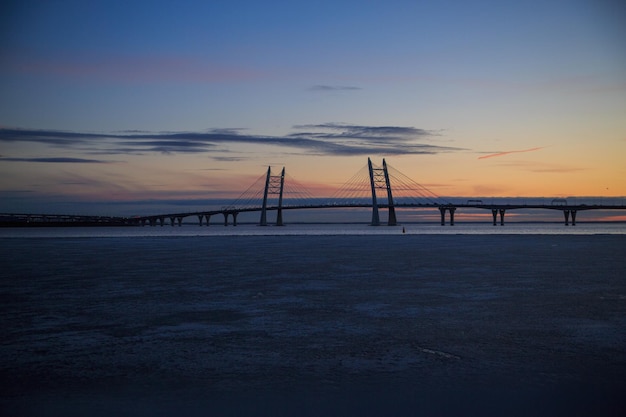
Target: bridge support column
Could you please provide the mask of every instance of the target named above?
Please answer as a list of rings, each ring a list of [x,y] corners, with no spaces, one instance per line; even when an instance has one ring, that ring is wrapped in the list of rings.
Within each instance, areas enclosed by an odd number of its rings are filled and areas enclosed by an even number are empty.
[[[453,226],[454,224],[454,214],[457,208],[452,206],[449,206],[445,207],[439,207],[439,209],[441,216],[441,225],[444,226],[445,224],[445,214],[447,210],[450,212],[450,225]]]
[[[387,193],[388,221],[388,226],[393,226],[397,225],[395,209],[388,171],[385,159],[383,159],[383,168],[374,168],[370,158],[368,158],[368,166],[372,196],[372,220],[371,225],[376,226],[380,225],[379,207],[377,200],[376,191],[378,188],[385,189]]]
[[[493,223],[494,226],[496,226],[497,222],[497,218],[498,212],[500,215],[500,225],[502,226],[504,225],[504,221],[505,209],[492,209]]]
[[[383,158],[383,170],[385,181],[387,193],[388,203],[388,209],[389,213],[388,220],[388,226],[396,226],[397,224],[395,209],[389,177],[386,162]]]
[[[276,226],[284,226],[283,222],[282,213],[282,209],[280,206],[277,211],[277,215]]]
[[[209,226],[210,224],[210,215],[208,214],[205,215],[206,219],[206,226]]]
[[[282,211],[282,205],[285,171],[284,166],[281,173],[278,177],[271,175],[271,165],[267,172],[265,187],[260,220],[259,225],[262,226],[267,226],[267,203],[268,195],[278,195],[277,219],[276,224],[278,226],[283,226]]]
[[[571,213],[571,225],[574,226],[576,225],[576,215],[577,211],[575,210],[564,210],[565,224],[566,226],[569,225],[569,219]]]
[[[203,215],[199,215],[197,216],[199,221],[199,226],[202,226],[203,217],[204,217]]]
[[[276,225],[279,226],[283,226],[282,210],[283,190],[284,186],[285,168],[283,167],[280,177],[280,187],[278,204]]]
[[[261,215],[259,225],[262,226],[267,226],[267,216],[266,212],[267,208],[267,199],[269,186],[270,182],[271,172],[271,166],[269,166],[267,171],[266,180],[264,191],[264,195],[262,205]]]
[[[166,220],[162,217],[161,217],[158,219],[161,227],[164,225],[164,220]]]
[[[374,171],[372,163],[370,158],[368,158],[368,166],[370,178],[371,187],[372,195],[372,217],[371,226],[379,226],[380,224],[379,212],[378,207],[376,195],[376,184],[374,176]]]
[[[228,226],[228,217],[229,213],[227,212],[223,212],[224,218],[224,226]]]
[[[176,218],[174,217],[170,217],[170,223],[172,227],[175,226]]]
[[[179,217],[177,218],[178,226],[181,227],[182,225],[182,223],[183,217]]]
[[[232,213],[233,221],[233,226],[237,226],[237,215],[240,213],[236,212],[234,212]]]

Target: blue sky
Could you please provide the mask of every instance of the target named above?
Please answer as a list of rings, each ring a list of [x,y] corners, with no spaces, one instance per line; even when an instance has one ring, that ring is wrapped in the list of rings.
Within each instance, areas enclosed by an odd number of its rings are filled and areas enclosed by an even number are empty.
[[[39,211],[51,201],[94,203],[199,199],[242,193],[269,165],[286,168],[291,175],[316,190],[341,186],[371,158],[386,161],[408,176],[440,195],[493,196],[626,196],[624,158],[626,150],[626,8],[621,1],[334,1],[249,1],[9,1],[0,6],[0,175],[0,211]]]

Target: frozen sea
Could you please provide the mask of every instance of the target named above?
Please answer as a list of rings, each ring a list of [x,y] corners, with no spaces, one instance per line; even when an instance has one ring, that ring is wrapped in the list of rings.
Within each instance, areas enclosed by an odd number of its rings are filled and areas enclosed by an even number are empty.
[[[345,416],[421,415],[428,416],[626,416],[626,226],[622,224],[509,224],[502,226],[409,224],[395,227],[358,225],[206,226],[119,228],[46,228],[0,229],[0,322],[3,328],[0,343],[0,415],[15,416],[205,416]]]

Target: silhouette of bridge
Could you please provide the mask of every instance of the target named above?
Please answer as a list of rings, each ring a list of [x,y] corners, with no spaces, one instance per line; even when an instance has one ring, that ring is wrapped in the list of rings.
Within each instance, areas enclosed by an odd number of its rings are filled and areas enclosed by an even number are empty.
[[[256,212],[260,215],[258,225],[268,226],[268,212],[276,212],[275,226],[284,226],[283,212],[288,210],[354,208],[371,208],[371,226],[381,226],[380,212],[385,209],[388,215],[386,225],[393,226],[398,224],[396,209],[436,209],[440,212],[441,225],[446,225],[446,217],[450,219],[447,224],[454,225],[455,212],[459,209],[469,208],[487,210],[491,212],[494,226],[498,224],[503,225],[506,211],[517,209],[542,209],[562,211],[565,225],[575,225],[577,212],[588,210],[626,210],[626,205],[584,204],[569,204],[566,199],[558,198],[552,199],[550,204],[502,204],[484,203],[479,199],[470,199],[462,204],[449,202],[388,165],[384,158],[381,166],[376,166],[368,157],[368,163],[330,197],[316,197],[294,179],[287,176],[284,166],[279,173],[274,172],[271,167],[232,203],[219,209],[201,211],[160,214],[144,216],[124,217],[54,215],[20,214],[0,214],[0,222],[27,225],[140,225],[163,226],[167,224],[181,226],[185,218],[196,217],[199,225],[210,225],[211,216],[223,216],[225,227],[232,218],[232,224],[236,226],[238,214]]]

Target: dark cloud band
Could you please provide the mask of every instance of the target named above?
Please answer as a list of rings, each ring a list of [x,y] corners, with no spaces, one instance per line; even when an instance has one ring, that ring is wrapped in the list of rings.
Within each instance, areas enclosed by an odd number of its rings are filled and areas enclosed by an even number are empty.
[[[31,142],[69,149],[77,149],[88,154],[101,154],[186,153],[200,153],[223,152],[226,145],[234,144],[270,145],[299,150],[320,155],[335,155],[340,156],[376,154],[380,155],[433,154],[461,150],[456,148],[423,143],[424,139],[439,135],[435,132],[414,127],[398,126],[370,126],[334,123],[293,126],[298,132],[283,136],[269,136],[241,134],[242,129],[217,129],[204,132],[118,133],[108,134],[65,131],[16,129],[0,129],[0,142]],[[76,158],[29,158],[30,162],[104,162],[104,161]]]
[[[52,157],[44,158],[46,157],[38,158],[3,158],[0,158],[0,161],[19,162],[49,163],[110,163],[110,161],[99,160],[91,159],[78,158],[60,157]]]

